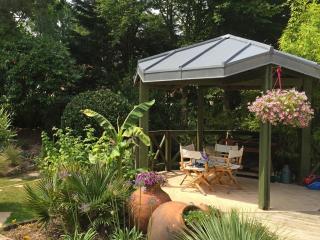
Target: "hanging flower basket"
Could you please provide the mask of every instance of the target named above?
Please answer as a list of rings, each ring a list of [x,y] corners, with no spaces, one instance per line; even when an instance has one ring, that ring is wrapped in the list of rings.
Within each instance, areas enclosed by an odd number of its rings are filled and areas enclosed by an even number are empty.
[[[314,110],[312,109],[305,92],[299,92],[294,89],[287,90],[277,89],[266,91],[268,92],[260,97],[257,97],[255,101],[248,104],[248,108],[250,112],[254,113],[257,118],[264,123],[270,122],[269,123],[276,126],[280,124],[287,125],[299,128],[303,128],[307,127],[310,123],[314,115]]]

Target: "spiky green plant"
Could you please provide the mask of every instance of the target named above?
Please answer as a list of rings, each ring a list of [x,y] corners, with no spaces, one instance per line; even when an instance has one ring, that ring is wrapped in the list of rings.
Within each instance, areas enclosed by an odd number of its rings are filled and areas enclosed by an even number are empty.
[[[280,238],[276,233],[272,232],[265,226],[256,220],[257,219],[247,217],[234,210],[228,213],[221,214],[216,210],[211,210],[209,214],[204,214],[195,221],[192,221],[188,223],[189,228],[184,229],[176,235],[175,239],[178,240],[257,240],[255,239],[264,240],[279,240]]]
[[[1,162],[6,161],[12,165],[12,166],[16,166],[20,164],[21,164],[22,160],[23,160],[22,151],[18,146],[11,144],[10,144],[5,147],[4,148],[0,154],[0,160]]]
[[[4,107],[0,106],[0,149],[7,145],[16,135],[16,134],[12,129],[12,123],[11,119],[12,117],[11,115]]]
[[[61,192],[63,187],[62,180],[57,175],[53,175],[55,176],[42,178],[32,186],[28,185],[25,186],[26,196],[26,205],[34,210],[37,216],[37,218],[40,223],[45,225],[58,216],[54,214],[58,214],[61,202]]]
[[[112,240],[144,240],[145,238],[143,234],[138,230],[135,227],[131,229],[126,228],[122,229],[118,229],[112,234],[111,239]]]
[[[93,228],[89,228],[87,232],[81,233],[78,232],[78,229],[76,229],[73,235],[63,235],[63,240],[94,240],[96,238],[97,234],[97,233]]]
[[[61,221],[66,233],[74,233],[77,228],[79,232],[87,231],[90,226],[100,232],[107,232],[109,235],[113,230],[121,225],[119,222],[124,211],[125,203],[130,193],[129,186],[124,179],[115,174],[113,170],[99,164],[95,164],[90,168],[83,170],[64,172],[51,177],[47,177],[37,183],[35,187],[31,188],[30,186],[26,186],[27,196],[27,203],[38,215],[38,219],[44,223],[52,222],[52,220],[56,219]]]

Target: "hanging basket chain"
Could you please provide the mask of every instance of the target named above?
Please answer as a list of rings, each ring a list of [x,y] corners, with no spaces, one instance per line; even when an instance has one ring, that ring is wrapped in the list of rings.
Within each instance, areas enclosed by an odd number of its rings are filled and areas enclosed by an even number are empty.
[[[273,89],[275,89],[277,84],[279,85],[279,89],[282,90],[282,81],[281,77],[282,73],[282,69],[281,66],[278,66],[276,69],[277,78],[273,87]],[[274,68],[273,69],[274,71]]]

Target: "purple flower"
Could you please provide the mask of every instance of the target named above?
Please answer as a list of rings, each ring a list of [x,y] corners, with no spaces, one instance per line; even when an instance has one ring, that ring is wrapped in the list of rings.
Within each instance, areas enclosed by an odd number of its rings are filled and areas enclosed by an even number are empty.
[[[164,176],[161,175],[155,172],[144,172],[142,173],[141,173],[136,176],[135,183],[136,186],[144,186],[146,187],[164,183],[166,181],[164,177]]]

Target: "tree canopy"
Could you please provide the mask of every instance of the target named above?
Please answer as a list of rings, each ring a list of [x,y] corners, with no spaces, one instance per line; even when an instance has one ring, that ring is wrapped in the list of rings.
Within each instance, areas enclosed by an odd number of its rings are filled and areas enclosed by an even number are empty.
[[[309,2],[311,1],[302,0],[304,1],[294,1],[291,5],[291,16],[287,26],[282,35],[280,39],[280,45],[281,49],[288,52],[305,58],[311,60],[316,61],[320,63],[320,4],[315,1]]]
[[[268,0],[254,0],[250,1],[240,0],[199,0],[195,1],[185,0],[67,0],[1,0],[0,5],[0,18],[1,80],[0,92],[5,93],[5,97],[0,101],[8,101],[15,106],[16,116],[16,124],[25,126],[25,118],[17,117],[25,115],[25,111],[31,102],[37,102],[38,106],[53,109],[52,114],[60,116],[61,110],[72,96],[85,91],[106,88],[126,96],[131,101],[136,101],[137,91],[132,88],[132,80],[138,59],[196,42],[209,39],[221,35],[229,33],[275,45],[287,23],[290,15],[290,4],[285,0],[276,1]],[[173,97],[169,94],[161,94],[157,97],[165,99],[159,109],[167,109],[167,104],[171,104]],[[190,89],[182,94],[183,98],[194,95]],[[56,97],[61,96],[66,100],[52,101],[52,93]],[[34,125],[44,126],[43,120]],[[17,64],[8,64],[14,59]],[[60,102],[59,107],[55,103]]]

